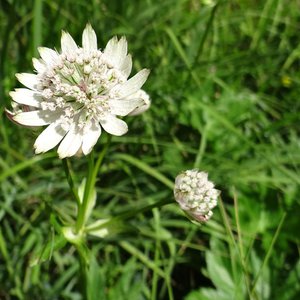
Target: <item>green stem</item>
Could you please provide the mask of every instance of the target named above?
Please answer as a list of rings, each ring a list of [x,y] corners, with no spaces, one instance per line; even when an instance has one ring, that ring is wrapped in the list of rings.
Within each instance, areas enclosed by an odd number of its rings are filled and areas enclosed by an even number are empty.
[[[80,272],[80,287],[82,291],[82,296],[83,294],[84,299],[87,299],[87,281],[88,263],[86,257],[83,252],[81,248],[76,246],[76,250],[77,250],[79,256]]]
[[[66,176],[71,192],[73,196],[77,203],[77,207],[78,206],[80,205],[80,201],[76,190],[74,186],[74,182],[72,178],[70,170],[67,159],[65,157],[63,160],[62,158],[62,163]]]
[[[93,187],[95,185],[97,177],[99,170],[100,167],[104,157],[107,152],[109,146],[111,141],[111,136],[109,135],[107,139],[107,142],[100,154],[96,162],[95,167],[92,176]]]
[[[111,140],[111,136],[108,136],[108,139],[106,144],[97,159],[96,163],[95,165],[94,158],[94,154],[93,150],[89,156],[88,170],[88,174],[85,186],[84,194],[83,199],[78,208],[78,216],[76,224],[76,232],[79,233],[83,228],[85,224],[86,219],[86,215],[90,197],[92,193],[95,186],[97,177],[101,164],[109,146]]]
[[[86,178],[84,193],[82,201],[79,205],[78,208],[78,216],[76,224],[76,232],[79,233],[84,225],[85,220],[85,216],[88,205],[88,202],[92,188],[93,188],[92,181],[92,176],[94,169],[94,150],[92,150],[92,151],[88,157],[88,171],[87,180]]]

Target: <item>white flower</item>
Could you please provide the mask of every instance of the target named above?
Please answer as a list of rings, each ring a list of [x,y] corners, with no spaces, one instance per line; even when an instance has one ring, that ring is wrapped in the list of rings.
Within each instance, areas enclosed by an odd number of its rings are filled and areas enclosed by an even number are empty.
[[[147,69],[143,69],[128,80],[132,67],[132,58],[127,52],[127,40],[123,37],[119,40],[115,37],[110,40],[103,51],[97,50],[97,37],[91,26],[87,25],[82,36],[82,48],[77,46],[72,37],[66,32],[62,32],[61,43],[61,53],[51,49],[42,47],[38,49],[41,57],[40,59],[33,59],[33,64],[37,74],[22,73],[16,75],[17,79],[26,87],[10,92],[10,96],[17,105],[13,105],[13,112],[7,111],[8,116],[16,122],[25,126],[48,126],[37,138],[34,145],[36,153],[46,152],[59,144],[58,153],[60,158],[69,157],[81,152],[86,155],[90,152],[100,136],[102,129],[111,134],[119,136],[125,134],[128,129],[127,124],[116,116],[136,115],[146,110],[150,105],[150,98],[141,88],[150,73]],[[26,111],[22,111],[21,107],[30,107]]]
[[[214,188],[214,184],[208,180],[208,174],[204,172],[201,172],[196,169],[188,170],[180,174],[176,177],[174,191],[175,200],[178,202],[182,210],[183,210],[190,216],[198,221],[203,222],[208,220],[213,214],[212,210],[217,204],[217,199],[220,193],[219,191]]]

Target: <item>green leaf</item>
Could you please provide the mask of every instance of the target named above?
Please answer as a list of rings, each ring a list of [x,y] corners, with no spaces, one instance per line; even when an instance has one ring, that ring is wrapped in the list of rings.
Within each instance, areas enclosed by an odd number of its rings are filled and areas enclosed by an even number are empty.
[[[223,292],[223,291],[211,289],[212,288],[201,288],[201,289],[197,291],[193,291],[186,296],[188,297],[185,297],[185,300],[210,300],[214,299],[221,300],[233,300],[232,295],[229,295]]]
[[[58,235],[60,236],[53,236],[51,240],[46,243],[46,244],[42,249],[38,249],[36,253],[33,256],[30,261],[30,266],[34,266],[38,264],[46,261],[51,259],[53,252],[62,248],[66,245],[67,241],[62,235]]]
[[[206,256],[207,267],[210,279],[212,280],[214,284],[217,288],[218,289],[225,291],[228,295],[233,295],[233,292],[235,288],[234,285],[233,281],[229,272],[224,265],[220,263],[220,261],[213,252],[209,251],[207,251]]]

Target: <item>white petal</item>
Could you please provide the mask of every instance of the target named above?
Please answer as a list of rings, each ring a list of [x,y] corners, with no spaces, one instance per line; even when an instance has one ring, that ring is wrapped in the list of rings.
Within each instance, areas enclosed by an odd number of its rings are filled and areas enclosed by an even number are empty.
[[[108,114],[104,118],[100,120],[100,123],[104,130],[109,133],[113,135],[120,136],[124,134],[128,131],[128,127],[126,123],[122,120],[119,119],[112,115]]]
[[[101,134],[101,128],[99,124],[93,120],[86,126],[85,130],[85,134],[83,135],[82,150],[84,154],[85,155],[89,154],[94,146],[98,140]]]
[[[78,48],[75,42],[69,33],[63,31],[62,33],[61,40],[61,48],[63,53],[71,53],[76,52],[76,51]]]
[[[104,51],[104,53],[106,56],[112,63],[116,68],[120,69],[127,55],[127,42],[125,37],[123,37],[119,40],[115,37],[108,42],[108,43]]]
[[[139,91],[130,96],[130,98],[139,98],[143,99],[144,103],[145,104],[135,109],[127,115],[132,116],[138,115],[144,112],[149,108],[151,104],[151,100],[149,95],[144,91],[143,90],[139,90]]]
[[[45,152],[55,147],[62,139],[65,135],[67,131],[60,126],[62,125],[58,122],[56,122],[51,124],[40,134],[36,140],[34,145],[35,151],[36,154],[40,153]]]
[[[126,77],[127,79],[130,74],[132,69],[132,58],[130,54],[128,55],[127,55],[123,61],[123,62],[120,67],[120,69],[124,74]]]
[[[119,87],[119,92],[121,96],[122,97],[126,97],[136,92],[140,89],[147,79],[148,76],[150,72],[148,69],[144,69],[140,71],[139,71],[136,75],[132,77],[127,81]]]
[[[82,42],[83,48],[85,52],[89,52],[95,50],[97,50],[97,39],[95,31],[93,29],[90,24],[87,24],[86,27],[83,32],[82,38]]]
[[[39,47],[38,50],[40,55],[43,60],[47,65],[51,66],[55,65],[58,60],[59,56],[58,56],[57,52],[49,48],[43,47]]]
[[[60,144],[57,151],[61,159],[67,157],[69,157],[75,155],[81,146],[83,138],[82,132],[78,129],[77,124],[76,126],[73,122],[69,131],[64,138]]]
[[[125,116],[127,115],[134,110],[144,105],[145,103],[143,99],[141,98],[137,98],[135,99],[128,99],[110,100],[109,102],[110,110],[113,115]]]
[[[35,69],[38,73],[44,73],[42,72],[46,71],[46,66],[42,61],[42,60],[34,58],[32,59],[33,65]]]
[[[116,49],[117,48],[118,40],[116,36],[109,40],[109,41],[106,46],[104,50],[104,54],[109,58],[113,57]]]
[[[124,61],[127,55],[127,42],[125,37],[121,37],[121,38],[118,43],[115,54],[115,59],[114,57],[115,63],[117,68],[120,68]]]
[[[17,73],[16,76],[19,82],[23,84],[25,86],[33,90],[36,90],[37,86],[39,83],[39,81],[37,75],[28,73]]]
[[[40,101],[42,100],[41,95],[37,92],[24,88],[19,88],[14,91],[11,91],[9,94],[16,103],[27,105],[35,107],[40,107]]]
[[[37,110],[36,111],[24,112],[16,114],[13,118],[14,121],[22,125],[29,126],[42,126],[55,122],[58,118],[59,116],[57,112]]]

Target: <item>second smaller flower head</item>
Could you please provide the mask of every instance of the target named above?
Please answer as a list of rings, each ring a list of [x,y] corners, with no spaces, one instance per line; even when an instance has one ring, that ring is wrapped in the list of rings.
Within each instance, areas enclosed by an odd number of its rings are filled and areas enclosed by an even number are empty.
[[[208,220],[213,214],[212,210],[217,204],[217,199],[220,193],[217,189],[214,188],[214,184],[208,180],[208,174],[204,172],[199,171],[196,169],[188,170],[183,172],[176,177],[174,191],[175,200],[178,202],[182,210],[183,210],[191,217],[196,220],[200,222],[204,222]]]

